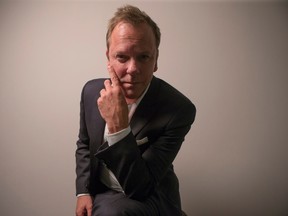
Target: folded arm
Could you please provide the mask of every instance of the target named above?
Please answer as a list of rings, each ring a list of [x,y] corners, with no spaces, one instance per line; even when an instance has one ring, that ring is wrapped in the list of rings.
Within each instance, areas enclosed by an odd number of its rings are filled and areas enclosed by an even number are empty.
[[[194,106],[183,106],[170,117],[162,128],[158,127],[153,128],[153,125],[157,125],[157,122],[151,121],[147,127],[152,130],[146,132],[149,134],[147,146],[150,146],[142,153],[137,145],[137,141],[132,132],[117,143],[97,153],[96,156],[99,160],[103,161],[106,165],[114,174],[118,180],[127,196],[137,200],[144,200],[153,192],[171,165],[177,154],[180,148],[185,136],[189,130],[194,119],[195,114],[195,110]]]

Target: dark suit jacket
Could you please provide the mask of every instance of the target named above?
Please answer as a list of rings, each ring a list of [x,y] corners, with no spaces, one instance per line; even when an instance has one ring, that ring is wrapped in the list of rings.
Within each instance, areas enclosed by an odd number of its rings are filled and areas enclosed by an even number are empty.
[[[119,142],[109,147],[103,143],[103,138],[105,123],[101,116],[97,107],[97,101],[100,90],[105,87],[103,86],[104,79],[91,80],[84,86],[81,97],[79,141],[77,141],[76,160],[76,175],[77,173],[76,186],[77,194],[84,193],[89,193],[93,195],[100,193],[103,187],[98,178],[98,164],[104,162],[107,166],[114,174],[128,197],[137,200],[142,201],[154,195],[159,201],[159,208],[166,209],[160,211],[168,211],[162,215],[177,215],[181,208],[179,192],[178,180],[174,172],[172,163],[176,156],[180,148],[185,136],[190,129],[195,117],[196,110],[194,105],[187,98],[174,88],[159,78],[153,77],[149,89],[138,106],[130,122],[132,132]],[[137,145],[138,140],[144,140],[145,144]]]

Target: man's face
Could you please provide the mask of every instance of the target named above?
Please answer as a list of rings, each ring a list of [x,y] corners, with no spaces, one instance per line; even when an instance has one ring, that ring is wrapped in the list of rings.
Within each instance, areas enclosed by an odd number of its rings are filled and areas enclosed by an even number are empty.
[[[157,62],[158,52],[155,41],[155,38],[151,28],[146,24],[140,24],[136,26],[121,21],[114,29],[111,35],[109,49],[106,54],[108,59],[108,63],[115,71],[121,82],[122,87],[127,103],[133,103],[139,98],[146,88],[153,77],[153,73],[157,70]]]

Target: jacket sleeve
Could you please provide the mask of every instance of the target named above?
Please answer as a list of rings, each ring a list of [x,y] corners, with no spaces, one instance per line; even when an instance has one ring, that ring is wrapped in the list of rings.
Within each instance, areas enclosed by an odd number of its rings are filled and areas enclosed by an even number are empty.
[[[135,138],[133,134],[131,133],[119,142],[99,152],[95,155],[98,159],[103,161],[106,165],[114,174],[118,180],[127,196],[133,199],[140,200],[145,200],[157,187],[178,153],[185,136],[189,130],[194,120],[196,110],[193,104],[191,103],[181,106],[172,113],[170,112],[170,117],[165,116],[166,121],[157,126],[160,119],[156,118],[145,127],[153,130],[153,135],[150,134],[148,145],[149,147],[143,152],[140,151]],[[164,117],[161,114],[160,118]],[[158,128],[157,131],[153,129]]]
[[[85,118],[84,101],[84,88],[83,88],[81,96],[80,107],[80,126],[77,144],[77,147],[75,155],[76,159],[76,194],[86,193],[90,193],[89,190],[90,168],[90,159],[89,142],[90,142],[86,126]]]

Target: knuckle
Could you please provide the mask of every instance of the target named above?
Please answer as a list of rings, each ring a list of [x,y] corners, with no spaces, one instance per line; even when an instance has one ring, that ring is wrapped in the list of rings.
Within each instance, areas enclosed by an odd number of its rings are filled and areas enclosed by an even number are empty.
[[[98,106],[101,106],[103,102],[102,98],[98,98],[97,103]]]
[[[109,86],[110,84],[110,80],[105,80],[104,83],[105,86]]]
[[[117,84],[118,80],[118,77],[114,76],[111,78],[114,83],[116,82]]]

